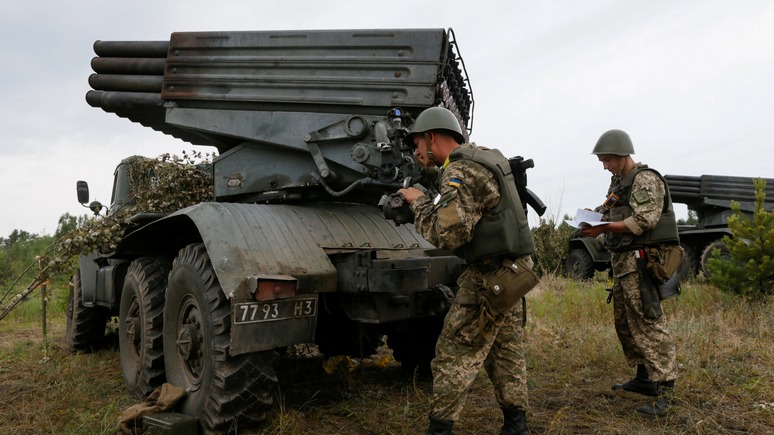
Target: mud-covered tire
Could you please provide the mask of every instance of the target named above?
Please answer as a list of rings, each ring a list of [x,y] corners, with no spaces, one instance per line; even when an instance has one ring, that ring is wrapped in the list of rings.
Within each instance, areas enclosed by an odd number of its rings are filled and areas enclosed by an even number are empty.
[[[704,249],[701,257],[700,264],[703,275],[709,280],[711,274],[708,268],[709,259],[713,258],[713,252],[716,248],[720,250],[720,260],[730,260],[731,258],[730,253],[723,242],[720,240],[715,240],[707,245]]]
[[[128,268],[121,295],[118,323],[119,337],[120,365],[126,387],[135,395],[146,396],[165,381],[163,354],[163,311],[167,277],[171,266],[169,261],[163,258],[143,257],[133,261]]]
[[[203,244],[193,244],[182,249],[174,262],[169,276],[164,313],[164,358],[167,382],[186,390],[186,395],[178,405],[178,410],[188,415],[197,417],[203,433],[224,433],[255,426],[266,420],[273,404],[273,392],[278,382],[273,364],[276,359],[276,352],[270,351],[235,356],[230,354],[231,306],[219,283],[206,250]]]
[[[440,316],[429,317],[400,322],[390,326],[387,330],[387,345],[392,350],[394,359],[400,363],[403,370],[425,377],[431,377],[430,363],[435,356],[436,344],[443,326],[444,317]]]
[[[81,273],[79,268],[74,274],[70,282],[69,298],[66,317],[65,343],[68,350],[73,353],[80,352],[86,353],[100,349],[105,346],[105,338],[107,322],[109,315],[108,311],[103,307],[87,307],[83,305]]]
[[[565,264],[565,270],[568,277],[578,280],[583,279],[589,279],[593,277],[595,272],[594,263],[589,253],[583,249],[576,248],[569,251]]]

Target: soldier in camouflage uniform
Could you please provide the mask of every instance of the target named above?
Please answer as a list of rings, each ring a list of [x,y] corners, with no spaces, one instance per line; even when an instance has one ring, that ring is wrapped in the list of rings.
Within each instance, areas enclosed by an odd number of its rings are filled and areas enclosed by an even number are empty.
[[[431,364],[433,375],[433,396],[428,434],[449,434],[462,410],[469,388],[483,366],[494,386],[496,399],[504,414],[503,434],[525,434],[527,399],[526,366],[523,348],[523,308],[520,296],[502,312],[490,309],[482,295],[487,274],[500,269],[505,258],[523,262],[531,271],[534,246],[524,210],[521,205],[512,178],[507,178],[496,165],[509,164],[499,151],[486,149],[464,141],[459,122],[447,109],[435,107],[426,110],[418,117],[406,141],[414,148],[417,161],[425,167],[441,166],[436,182],[438,195],[434,200],[415,188],[400,189],[415,217],[415,226],[424,238],[439,248],[451,250],[468,261],[468,266],[458,280],[459,288],[448,314],[436,346],[436,356]],[[495,215],[508,217],[491,224]],[[509,246],[502,246],[503,239],[513,239]],[[487,238],[479,236],[486,229]]]
[[[676,350],[654,286],[645,267],[644,248],[655,247],[663,248],[678,243],[677,227],[666,183],[659,173],[643,164],[635,163],[631,156],[634,152],[630,137],[622,130],[610,130],[601,136],[593,152],[613,176],[607,199],[597,210],[603,212],[606,219],[614,223],[582,229],[582,235],[593,237],[605,233],[605,247],[612,252],[612,268],[615,281],[612,291],[616,331],[628,364],[637,367],[636,376],[629,381],[613,385],[614,390],[621,389],[657,398],[636,410],[645,414],[662,416],[674,405],[671,396],[677,375]]]

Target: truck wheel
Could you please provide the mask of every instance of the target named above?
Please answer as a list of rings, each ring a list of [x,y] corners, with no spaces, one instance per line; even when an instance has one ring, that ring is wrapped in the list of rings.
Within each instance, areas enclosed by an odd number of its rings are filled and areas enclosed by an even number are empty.
[[[133,261],[128,268],[121,296],[118,327],[119,334],[120,363],[125,384],[132,393],[143,397],[165,381],[164,372],[162,334],[164,296],[170,264],[165,259],[145,257]]]
[[[197,417],[204,433],[227,432],[231,429],[249,427],[266,420],[273,403],[273,390],[278,382],[273,364],[277,353],[272,351],[231,356],[230,347],[231,307],[219,283],[204,245],[194,244],[182,249],[174,262],[169,276],[164,313],[163,339],[164,345],[164,358],[167,382],[187,390],[178,408],[185,414]]]
[[[102,307],[85,307],[83,304],[80,268],[74,274],[70,283],[68,309],[67,307],[65,339],[67,348],[72,352],[90,352],[101,348],[105,343],[105,337],[108,315],[107,310]]]
[[[578,280],[583,279],[589,279],[593,277],[595,272],[593,260],[588,252],[583,249],[571,249],[568,255],[565,266],[566,273],[570,278]]]
[[[724,261],[731,260],[730,253],[726,247],[721,240],[715,240],[706,246],[703,252],[700,260],[701,264],[702,271],[705,277],[709,279],[711,274],[707,267],[709,259],[713,257],[713,252],[716,248],[720,250],[720,259]]]
[[[443,326],[444,316],[435,316],[433,317],[423,318],[400,322],[387,328],[387,345],[393,352],[393,358],[401,364],[402,369],[410,373],[415,373],[426,378],[431,376],[430,364],[435,355],[435,346]]]

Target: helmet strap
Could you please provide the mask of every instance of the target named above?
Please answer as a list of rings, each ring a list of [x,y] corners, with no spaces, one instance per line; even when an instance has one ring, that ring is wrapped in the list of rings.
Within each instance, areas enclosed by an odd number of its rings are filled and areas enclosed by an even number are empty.
[[[431,151],[431,147],[432,139],[430,135],[430,132],[424,132],[425,141],[426,145],[426,153],[430,162],[437,166],[439,165],[435,162],[435,158],[433,152]]]

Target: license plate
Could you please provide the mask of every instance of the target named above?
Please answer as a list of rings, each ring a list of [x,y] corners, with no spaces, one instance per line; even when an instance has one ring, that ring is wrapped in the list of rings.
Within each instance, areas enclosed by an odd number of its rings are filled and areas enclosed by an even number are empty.
[[[309,299],[302,299],[280,300],[265,302],[237,303],[235,307],[235,323],[239,324],[248,323],[267,322],[298,318],[315,316],[316,312],[317,298],[311,298]]]

